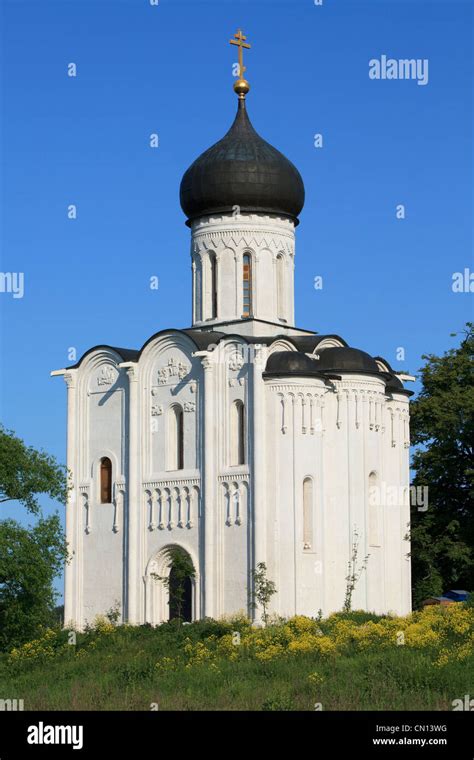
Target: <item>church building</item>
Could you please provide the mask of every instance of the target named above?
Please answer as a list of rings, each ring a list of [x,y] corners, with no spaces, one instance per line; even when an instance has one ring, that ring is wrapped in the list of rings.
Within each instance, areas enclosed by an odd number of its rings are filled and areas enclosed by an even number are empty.
[[[240,30],[232,41],[239,50],[240,76],[236,81],[237,115],[227,134],[195,160],[181,179],[180,199],[190,232],[192,279],[192,326],[154,333],[139,350],[100,345],[90,348],[75,365],[51,374],[64,376],[67,386],[67,463],[71,473],[71,488],[66,509],[66,533],[71,559],[65,569],[65,622],[81,627],[118,604],[123,622],[158,624],[173,615],[171,548],[186,555],[195,570],[185,582],[184,617],[190,620],[242,612],[260,621],[261,611],[253,605],[253,571],[262,561],[276,588],[269,610],[283,616],[329,614],[342,608],[346,594],[348,569],[355,545],[360,576],[352,593],[352,608],[405,615],[411,610],[409,526],[409,395],[402,382],[410,377],[394,371],[386,360],[349,345],[338,335],[323,335],[295,326],[294,270],[296,229],[305,198],[304,182],[294,164],[256,133],[247,112],[242,48],[249,46]],[[391,488],[401,497],[390,501],[384,497]],[[171,576],[168,585],[157,578]]]

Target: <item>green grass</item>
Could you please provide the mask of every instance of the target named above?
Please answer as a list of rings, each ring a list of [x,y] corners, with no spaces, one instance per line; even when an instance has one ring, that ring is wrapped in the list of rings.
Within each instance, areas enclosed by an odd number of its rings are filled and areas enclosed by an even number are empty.
[[[317,703],[321,703],[323,710],[451,710],[452,700],[472,691],[473,656],[462,662],[454,660],[440,668],[433,664],[433,654],[428,651],[400,646],[382,650],[351,651],[327,658],[315,653],[300,653],[263,663],[250,656],[234,661],[218,657],[213,667],[208,661],[186,668],[187,659],[184,649],[186,636],[195,643],[214,635],[216,639],[238,628],[238,624],[202,621],[181,627],[169,623],[156,627],[118,627],[110,633],[95,631],[77,635],[77,646],[67,646],[67,632],[57,633],[54,645],[56,653],[12,663],[6,654],[0,655],[0,698],[23,699],[25,710],[151,710],[153,702],[162,710],[314,710]],[[174,659],[176,669],[163,672],[156,668],[157,661],[164,657]],[[315,685],[307,677],[315,672],[321,677]],[[354,621],[360,624],[376,616],[366,616]],[[86,654],[77,656],[80,649]]]

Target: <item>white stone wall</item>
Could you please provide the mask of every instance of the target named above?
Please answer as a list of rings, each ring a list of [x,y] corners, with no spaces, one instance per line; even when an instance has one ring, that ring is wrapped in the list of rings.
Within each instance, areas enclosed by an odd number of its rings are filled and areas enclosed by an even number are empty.
[[[243,314],[242,290],[243,256],[249,253],[252,263],[252,316],[257,319],[266,320],[290,326],[294,325],[294,223],[286,218],[253,214],[215,215],[201,218],[192,222],[191,251],[193,274],[193,320],[195,325],[210,324],[241,319]],[[217,316],[212,317],[211,276],[210,256],[215,256],[217,263]],[[281,288],[277,285],[281,276]]]
[[[341,609],[345,598],[347,568],[356,531],[358,535],[358,569],[368,555],[367,566],[356,585],[352,597],[352,608],[406,614],[410,609],[409,543],[404,539],[408,531],[409,503],[376,505],[377,531],[370,533],[369,475],[375,472],[382,499],[387,486],[399,488],[408,485],[408,405],[406,397],[399,393],[395,401],[386,398],[383,378],[346,374],[327,385],[320,380],[279,378],[266,381],[266,400],[269,423],[267,452],[268,492],[267,512],[274,509],[273,519],[268,521],[267,533],[269,573],[277,583],[278,593],[274,601],[274,609],[283,615],[298,614],[316,615],[320,608],[325,615]],[[303,481],[308,476],[313,482],[312,539],[310,548],[303,545]],[[392,434],[391,412],[394,404],[400,419]]]
[[[65,622],[73,620],[81,625],[113,607],[117,601],[122,606],[125,575],[124,555],[125,499],[126,483],[128,424],[127,380],[124,372],[117,367],[120,357],[112,351],[99,350],[86,357],[79,370],[71,370],[66,376],[68,387],[68,466],[72,473],[72,487],[67,508],[66,536],[72,558],[65,571]],[[101,457],[108,457],[112,463],[112,503],[100,504],[100,489],[99,470]]]
[[[73,488],[67,510],[67,537],[74,556],[66,570],[65,619],[81,625],[120,602],[123,618],[135,623],[157,623],[168,618],[166,589],[152,577],[166,573],[165,548],[180,545],[191,557],[197,572],[192,595],[194,618],[251,611],[251,570],[262,560],[278,590],[271,607],[282,615],[325,613],[341,609],[344,600],[347,570],[355,528],[359,537],[359,565],[371,555],[353,594],[352,608],[404,614],[410,610],[410,577],[409,546],[405,538],[409,522],[408,400],[402,393],[387,397],[383,377],[343,374],[340,379],[261,377],[271,351],[293,349],[290,342],[279,338],[272,346],[250,347],[244,339],[229,336],[211,351],[199,351],[193,341],[182,332],[170,330],[155,336],[144,349],[137,364],[125,363],[113,350],[97,349],[85,358],[79,368],[68,371],[68,464],[73,474]],[[184,469],[168,469],[168,413],[176,403],[184,410]],[[245,460],[237,465],[232,460],[231,407],[237,401],[244,403],[246,440]],[[112,459],[113,495],[112,504],[99,503],[99,461],[104,455]],[[370,473],[381,488],[405,488],[401,502],[369,505]],[[312,483],[310,526],[305,535],[303,520],[303,482],[307,477]]]

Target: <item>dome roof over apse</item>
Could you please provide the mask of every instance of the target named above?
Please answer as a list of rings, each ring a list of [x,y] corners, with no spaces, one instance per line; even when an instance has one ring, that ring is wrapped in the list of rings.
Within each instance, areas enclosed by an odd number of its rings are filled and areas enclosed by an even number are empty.
[[[382,375],[384,377],[374,359],[367,353],[358,349],[347,347],[329,347],[320,351],[313,358],[302,352],[296,351],[283,351],[272,353],[268,359],[265,372],[269,374],[302,375],[315,375],[323,373],[327,375],[345,372]]]
[[[265,374],[270,375],[288,375],[301,376],[316,375],[320,371],[318,366],[319,362],[304,353],[297,351],[278,351],[271,354],[268,358],[265,369]]]
[[[415,392],[405,389],[403,384],[401,380],[395,375],[391,374],[386,384],[385,389],[387,393],[399,393],[408,396],[412,396]]]
[[[199,156],[183,175],[180,188],[180,202],[183,210],[189,220],[212,213],[232,213],[234,207],[239,205],[241,212],[278,214],[292,219],[298,224],[298,216],[304,205],[305,193],[303,181],[298,170],[285,156],[259,136],[251,124],[246,109],[245,98],[239,98],[237,115],[230,129],[222,139]]]
[[[367,353],[359,349],[348,347],[328,347],[317,352],[320,358],[316,363],[320,372],[348,372],[359,373],[382,374],[374,358]]]

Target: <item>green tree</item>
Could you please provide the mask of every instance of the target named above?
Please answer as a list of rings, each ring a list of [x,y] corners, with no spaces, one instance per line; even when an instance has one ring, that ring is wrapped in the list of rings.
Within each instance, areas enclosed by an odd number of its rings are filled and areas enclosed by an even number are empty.
[[[23,527],[16,520],[9,519],[0,521],[0,649],[7,649],[22,643],[39,634],[43,626],[52,624],[55,620],[54,609],[56,595],[53,589],[53,579],[61,569],[68,552],[58,514],[45,518],[40,517],[35,526]],[[12,432],[0,425],[0,502],[19,501],[31,514],[38,515],[40,511],[38,496],[42,493],[65,504],[67,493],[67,470],[51,456],[28,446]]]
[[[264,562],[257,563],[256,569],[252,571],[253,585],[253,598],[252,605],[255,610],[259,606],[261,606],[263,611],[262,616],[262,620],[266,626],[268,619],[268,614],[267,609],[272,596],[276,593],[276,587],[275,583],[267,578],[267,568]]]
[[[58,514],[45,518],[40,518],[34,526],[24,527],[14,520],[8,518],[0,523],[0,650],[6,650],[19,645],[39,635],[43,627],[54,624],[56,595],[52,585],[55,576],[61,569],[67,554],[66,546]]]
[[[52,499],[65,503],[67,494],[67,479],[65,466],[58,464],[53,456],[28,446],[12,432],[0,425],[0,503],[8,501],[19,501],[30,513],[39,514],[38,494],[46,494]]]
[[[411,522],[413,597],[414,606],[418,606],[425,596],[441,593],[454,585],[471,591],[474,587],[474,527],[473,504],[474,394],[473,378],[474,362],[474,342],[473,323],[468,323],[457,348],[449,350],[442,356],[424,355],[425,364],[421,369],[422,390],[411,406],[411,442],[418,446],[413,456],[412,466],[415,471],[414,486],[428,486],[428,511],[419,511],[416,505],[412,506]]]
[[[347,566],[348,574],[345,579],[346,581],[346,589],[343,607],[344,612],[349,613],[352,608],[352,596],[355,589],[356,585],[362,574],[367,568],[370,555],[366,555],[360,567],[358,567],[359,537],[356,527],[354,525],[352,544],[352,554]]]
[[[188,554],[179,547],[175,546],[171,546],[166,551],[165,555],[171,572],[166,576],[160,576],[156,574],[152,574],[153,578],[161,582],[165,586],[169,593],[170,617],[174,618],[181,622],[183,617],[183,608],[185,600],[187,579],[193,580],[195,577],[195,569],[191,559]]]

